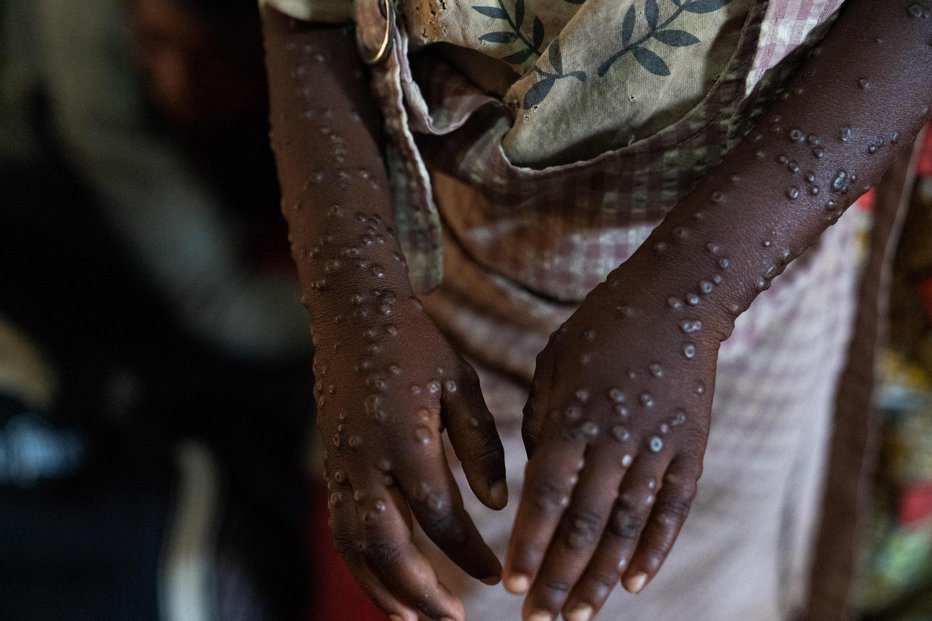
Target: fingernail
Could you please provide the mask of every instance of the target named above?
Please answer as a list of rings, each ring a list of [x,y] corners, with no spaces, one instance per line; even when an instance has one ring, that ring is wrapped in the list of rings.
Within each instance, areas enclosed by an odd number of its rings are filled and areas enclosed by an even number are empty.
[[[591,606],[583,604],[573,608],[565,615],[566,621],[589,621],[592,615],[593,609]]]
[[[528,616],[525,621],[553,621],[553,616],[549,612],[543,611],[537,611]]]
[[[492,502],[498,507],[503,507],[507,504],[508,496],[507,484],[504,479],[493,484],[490,489],[490,494]]]
[[[497,585],[501,580],[501,572],[495,573],[488,576],[484,578],[480,579],[480,581],[487,585],[492,586]]]
[[[526,592],[530,585],[530,580],[528,576],[523,574],[513,574],[506,578],[505,583],[505,588],[513,594],[522,594]]]
[[[640,572],[633,575],[625,582],[625,586],[628,591],[635,594],[639,593],[645,586],[647,579],[647,573]]]

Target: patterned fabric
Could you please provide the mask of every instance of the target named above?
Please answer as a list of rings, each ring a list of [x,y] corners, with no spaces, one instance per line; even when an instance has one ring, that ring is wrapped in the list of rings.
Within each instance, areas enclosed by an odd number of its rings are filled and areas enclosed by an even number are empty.
[[[710,434],[699,491],[683,530],[662,570],[643,593],[633,597],[617,588],[598,617],[607,621],[781,621],[802,618],[808,592],[808,577],[824,482],[825,448],[831,428],[834,390],[850,338],[859,266],[855,249],[864,216],[853,208],[805,255],[796,261],[739,319],[732,337],[721,346]],[[480,363],[477,367],[486,400],[495,417],[504,444],[510,498],[519,499],[526,460],[520,433],[520,418],[529,383],[516,379],[501,363],[492,368]],[[459,571],[422,535],[416,543],[431,552],[430,561],[442,570],[442,579],[464,601],[469,619],[508,621],[519,620],[522,598],[479,584]],[[468,305],[457,319],[502,340],[498,353],[511,351],[508,365],[534,366],[530,351],[509,346],[529,340],[513,323],[496,322]],[[494,550],[502,556],[511,533],[516,501],[501,512],[491,511],[466,493],[467,509]],[[433,316],[439,298],[452,309],[463,302],[463,298],[447,299],[446,283],[428,298],[427,308]],[[535,306],[524,306],[540,326],[533,336],[542,344],[546,341],[546,311]],[[449,459],[461,486],[466,482],[452,452]],[[835,616],[811,616],[809,621],[827,621]]]
[[[537,167],[576,161],[627,144],[658,131],[694,106],[722,71],[735,45],[751,0],[707,0],[684,2],[669,0],[546,0],[538,2],[486,0],[475,2],[456,2],[434,15],[404,7],[406,26],[414,49],[439,40],[483,55],[449,54],[450,62],[483,90],[497,94],[511,112],[513,123],[501,144],[510,162]]]
[[[540,169],[517,166],[504,149],[516,128],[505,100],[482,91],[453,63],[436,53],[408,54],[408,38],[400,26],[395,35],[396,54],[374,77],[375,93],[393,92],[394,97],[380,97],[388,128],[406,161],[394,186],[407,186],[406,201],[396,203],[403,246],[412,266],[413,281],[424,289],[440,283],[442,258],[431,215],[435,209],[423,160],[478,190],[483,207],[464,213],[442,209],[444,219],[472,255],[506,270],[503,275],[536,292],[565,301],[578,300],[631,253],[668,210],[746,133],[761,111],[777,94],[777,86],[793,68],[795,57],[786,53],[821,31],[812,31],[840,5],[840,0],[787,0],[771,3],[756,0],[748,11],[738,41],[721,74],[702,99],[678,120],[643,139],[587,159]],[[383,28],[377,23],[359,23],[359,28]],[[575,110],[568,104],[563,115],[571,117]]]
[[[373,87],[382,107],[393,148],[389,154],[399,232],[415,287],[426,292],[442,279],[442,250],[438,213],[425,160],[432,141],[442,152],[433,165],[482,190],[488,209],[487,227],[513,232],[509,237],[483,235],[484,244],[502,251],[486,260],[499,265],[523,264],[506,275],[536,291],[565,300],[578,299],[630,254],[670,207],[745,133],[758,111],[776,95],[774,88],[793,67],[786,61],[777,72],[768,73],[836,11],[842,0],[692,0],[679,4],[671,0],[582,1],[468,0],[401,0],[394,39],[395,53],[374,72]],[[267,0],[299,18],[318,10],[323,19],[340,17],[338,0]],[[599,79],[599,59],[614,40],[638,41],[653,32],[645,44],[629,48]],[[385,21],[379,12],[359,8],[379,0],[359,0],[356,11],[359,30],[380,37]],[[439,42],[451,44],[418,54],[426,44]],[[515,240],[519,233],[526,239],[530,223],[534,231],[532,243]],[[521,61],[513,71],[499,58]],[[555,62],[567,71],[552,79]],[[343,16],[349,16],[349,1],[343,0]],[[501,222],[501,213],[510,211],[510,222]],[[705,81],[689,81],[699,75],[710,77]],[[608,42],[592,47],[592,39]],[[600,197],[588,194],[601,187]]]
[[[532,66],[560,74],[536,107],[525,105],[532,89],[550,76],[533,71],[504,90],[490,88],[475,76],[489,66],[449,23],[444,34],[457,48],[443,54],[416,51],[427,36],[399,20],[391,59],[373,70],[373,90],[383,110],[390,141],[389,164],[396,196],[397,225],[415,285],[424,292],[425,307],[458,347],[475,361],[489,405],[498,419],[508,455],[511,494],[519,494],[523,462],[518,423],[537,351],[594,285],[632,254],[666,213],[748,133],[807,50],[825,31],[843,0],[751,0],[718,77],[688,108],[642,137],[587,152],[591,145],[555,148],[565,161],[543,152],[539,166],[514,157],[515,133],[548,107],[566,102],[565,119],[579,108],[563,87],[577,81],[562,42],[558,58],[544,47]],[[858,271],[855,249],[859,215],[854,209],[741,317],[733,335],[722,348],[710,439],[699,499],[668,564],[648,590],[636,598],[616,593],[604,615],[606,619],[777,620],[803,613],[827,460],[831,472],[836,524],[856,512],[857,478],[862,469],[869,379],[857,365],[845,366]],[[817,561],[828,573],[817,578],[810,619],[843,619],[851,565],[848,548]],[[452,568],[446,578],[476,618],[517,618],[518,600],[465,583]],[[842,368],[864,388],[844,395],[851,432],[837,433],[827,456],[835,389]],[[512,520],[470,505],[484,534],[500,548],[506,542]],[[473,2],[445,1],[443,9],[505,22],[497,11],[472,9]],[[495,57],[520,53],[519,39],[498,35]],[[634,18],[651,28],[650,0],[615,5],[644,7]],[[628,68],[656,76],[632,50]],[[873,342],[857,341],[855,349],[865,361]],[[358,28],[378,31],[384,23],[357,21]],[[496,5],[515,22],[515,5]],[[751,524],[753,528],[722,529],[720,524]],[[619,123],[612,140],[631,130]],[[842,528],[846,545],[856,530]],[[618,10],[623,38],[626,11]],[[876,298],[877,286],[864,289]]]
[[[571,161],[632,142],[664,127],[695,105],[721,72],[732,52],[751,0],[461,0],[438,3],[432,0],[401,0],[397,3],[405,37],[414,51],[439,42],[453,47],[433,48],[431,53],[443,55],[481,91],[490,93],[513,112],[514,124],[502,145],[511,161],[537,165]],[[333,0],[271,0],[275,6],[303,19],[332,16],[341,2]],[[357,14],[383,3],[377,0],[356,2]],[[344,15],[352,2],[343,0]],[[374,12],[376,22],[384,22],[378,12]]]
[[[776,3],[754,2],[747,14],[739,40],[724,71],[699,104],[674,123],[643,139],[585,160],[542,169],[516,166],[502,146],[513,126],[505,106],[483,104],[483,94],[449,62],[434,55],[400,54],[399,76],[410,120],[406,129],[432,174],[432,194],[444,224],[445,279],[424,301],[435,320],[479,366],[485,391],[509,449],[512,493],[519,492],[522,467],[518,422],[536,351],[589,290],[635,250],[664,214],[747,133],[806,50],[805,42],[819,38],[840,2],[787,1]],[[854,213],[846,225],[827,234],[823,244],[794,266],[795,282],[788,274],[748,312],[723,350],[714,413],[715,425],[707,454],[702,496],[652,596],[614,596],[605,618],[622,618],[787,619],[804,611],[825,467],[835,385],[845,357],[855,299]],[[827,563],[840,578],[821,581],[814,619],[841,618],[850,571],[838,564],[843,554]],[[469,584],[453,582],[477,618],[511,618],[519,605],[499,593],[479,592]],[[511,520],[498,514],[479,517],[484,533],[500,547],[507,541]],[[827,293],[829,297],[794,309],[779,301],[811,299]],[[757,526],[722,533],[721,520]],[[837,479],[847,491],[857,476],[857,467]],[[850,457],[864,452],[836,441],[838,451]],[[830,304],[838,313],[828,317],[822,310]],[[831,281],[837,290],[814,286]],[[819,341],[819,349],[802,345]]]

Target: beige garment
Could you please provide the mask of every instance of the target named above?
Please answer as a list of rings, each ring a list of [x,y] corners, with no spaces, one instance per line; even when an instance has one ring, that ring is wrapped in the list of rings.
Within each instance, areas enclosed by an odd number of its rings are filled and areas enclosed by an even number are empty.
[[[854,207],[795,263],[736,322],[735,330],[720,350],[711,428],[698,495],[668,560],[653,582],[638,597],[616,589],[598,617],[599,621],[782,621],[801,617],[806,601],[815,530],[820,510],[835,388],[851,333],[860,263],[855,250],[864,222],[863,214]],[[466,508],[493,549],[503,559],[521,492],[526,456],[520,434],[520,418],[527,386],[486,367],[478,366],[483,392],[496,419],[505,449],[510,501],[504,512],[492,512],[465,491]],[[470,621],[518,621],[523,598],[508,594],[501,586],[487,587],[467,577],[421,534],[418,540],[453,591],[463,599]],[[453,454],[449,454],[461,489],[469,489]],[[446,296],[443,286],[430,297],[433,305]],[[480,317],[473,317],[476,331],[488,328]],[[825,321],[827,307],[832,309],[831,321]]]
[[[442,49],[449,61],[483,89],[501,97],[514,114],[514,125],[504,137],[503,147],[508,158],[515,164],[541,166],[587,158],[645,137],[670,124],[695,105],[721,74],[735,47],[751,0],[706,0],[678,3],[668,0],[501,0],[401,0],[397,7],[404,20],[412,53],[435,42],[449,44]],[[298,18],[326,21],[350,16],[351,2],[335,0],[266,0],[278,9]]]
[[[442,80],[420,79],[417,53],[386,69],[396,81],[380,100],[388,121],[421,135],[451,134],[434,140],[406,135],[411,145],[433,146],[428,162],[472,190],[472,195],[433,178],[433,192],[450,235],[467,251],[457,264],[454,243],[446,243],[447,278],[424,302],[430,313],[465,353],[484,352],[486,365],[477,365],[485,396],[497,418],[506,450],[511,498],[519,497],[524,461],[518,426],[533,356],[578,295],[564,295],[579,275],[623,261],[671,206],[739,140],[793,65],[792,59],[761,84],[759,80],[837,9],[841,0],[784,0],[755,3],[751,16],[766,10],[764,20],[749,20],[745,45],[715,47],[725,55],[742,50],[716,95],[687,114],[673,114],[625,150],[606,152],[628,144],[623,124],[612,125],[609,137],[584,134],[592,122],[583,107],[601,108],[611,119],[632,123],[611,90],[567,105],[555,132],[535,137],[548,152],[533,163],[601,157],[568,165],[560,175],[514,168],[523,131],[548,112],[548,105],[572,101],[573,70],[598,75],[598,68],[570,66],[572,39],[608,26],[595,20],[588,31],[575,23],[603,6],[599,0],[585,0],[560,32],[560,58],[552,53],[553,43],[529,64],[541,70],[560,69],[558,78],[535,72],[502,88],[473,67],[501,67],[487,59],[520,52],[519,40],[488,41],[480,48],[448,25],[443,40],[460,42],[458,52],[443,52],[451,64],[513,108],[514,118],[495,118],[483,133],[480,119],[464,126],[479,94],[434,63]],[[833,403],[833,393],[850,335],[858,267],[854,254],[857,212],[852,210],[743,315],[721,351],[711,431],[700,493],[666,567],[640,597],[615,592],[600,617],[606,621],[770,621],[795,617],[804,605]],[[437,556],[453,589],[463,597],[471,620],[518,620],[521,599],[467,580]],[[618,88],[638,86],[653,103],[674,91],[651,87],[653,61],[635,58],[633,51],[605,72],[606,78],[629,69],[629,80]],[[471,499],[468,508],[495,549],[502,552],[510,534],[514,507],[496,515]],[[648,0],[615,2],[616,32],[622,37],[627,7],[635,6],[635,27],[649,25]],[[492,6],[495,0],[460,4],[447,0],[441,8],[471,10],[495,22],[508,22],[495,11],[475,11],[472,4]],[[413,25],[403,5],[411,50],[428,38]],[[666,22],[673,0],[658,2],[657,24]],[[530,288],[516,268],[542,271]],[[598,234],[591,245],[577,243],[586,229]],[[673,54],[666,65],[679,80],[683,76]],[[548,98],[532,88],[552,77]],[[550,249],[554,262],[539,261],[534,253]],[[515,223],[538,235],[515,235]],[[433,13],[422,20],[443,26],[442,19]],[[509,0],[506,9],[513,22],[517,3]],[[502,247],[512,251],[504,262],[495,256]],[[714,8],[716,1],[694,0],[693,5]],[[719,3],[741,15],[739,4]],[[557,259],[570,268],[556,275]],[[497,158],[500,142],[509,161]],[[472,252],[478,239],[487,251]],[[456,217],[469,226],[449,226]],[[679,47],[697,53],[697,44]],[[717,32],[724,39],[727,20]],[[473,350],[463,340],[481,344]]]

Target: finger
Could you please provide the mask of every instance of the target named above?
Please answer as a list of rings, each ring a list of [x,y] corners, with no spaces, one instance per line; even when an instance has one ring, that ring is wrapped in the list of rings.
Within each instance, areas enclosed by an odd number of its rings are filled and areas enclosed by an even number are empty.
[[[393,471],[404,497],[426,535],[452,560],[470,575],[486,583],[495,584],[500,580],[501,566],[495,555],[484,541],[472,520],[464,508],[460,492],[448,466],[437,426],[429,427],[425,426],[418,429],[418,442],[395,467]]]
[[[568,598],[565,608],[567,619],[584,619],[586,614],[593,614],[601,608],[616,585],[637,545],[638,540],[648,518],[658,484],[653,472],[663,472],[665,462],[647,457],[638,457],[624,476],[608,522],[596,552]]]
[[[444,384],[443,402],[448,435],[452,446],[463,467],[464,472],[470,487],[478,499],[492,509],[502,509],[507,503],[508,495],[505,474],[504,450],[496,428],[494,418],[485,403],[475,371],[469,367],[462,373],[465,377],[459,383],[449,380]]]
[[[523,412],[522,435],[528,458],[530,458],[539,440],[545,419],[548,406],[548,398],[552,384],[553,366],[550,362],[547,352],[553,337],[546,347],[536,358],[534,377],[528,399]]]
[[[646,585],[656,575],[669,553],[687,516],[697,490],[697,480],[701,467],[684,458],[674,461],[665,474],[653,508],[636,550],[624,578],[625,584],[637,584]]]
[[[563,515],[558,529],[548,549],[544,560],[525,601],[524,610],[526,617],[536,613],[542,619],[547,615],[554,619],[563,607],[571,590],[580,578],[596,550],[610,516],[623,474],[623,469],[616,454],[616,445],[597,451],[590,448],[570,505]]]
[[[536,576],[550,542],[564,512],[568,506],[582,466],[585,444],[565,442],[557,436],[550,436],[538,446],[539,452],[529,461],[525,474],[525,483],[506,557],[505,588],[514,593],[525,593]]]
[[[330,514],[329,523],[336,550],[344,561],[356,581],[371,600],[385,613],[391,617],[407,621],[418,621],[418,615],[415,610],[399,601],[381,582],[367,566],[357,519],[357,514],[352,498],[352,491],[347,485],[345,488],[331,491],[329,499]]]
[[[376,576],[391,596],[406,603],[408,611],[412,608],[430,619],[452,619],[461,621],[466,617],[462,603],[440,583],[432,566],[413,542],[410,530],[403,516],[405,501],[396,488],[392,487],[373,492],[360,493],[358,489],[354,495],[361,551],[371,575]]]

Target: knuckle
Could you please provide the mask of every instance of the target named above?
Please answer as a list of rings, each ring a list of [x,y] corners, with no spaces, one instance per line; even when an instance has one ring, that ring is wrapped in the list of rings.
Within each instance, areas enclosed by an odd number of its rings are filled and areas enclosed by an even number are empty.
[[[537,508],[546,513],[553,513],[567,506],[569,499],[569,495],[561,488],[546,480],[539,479],[532,482],[529,490],[529,494],[532,501]]]
[[[351,534],[348,530],[338,527],[334,529],[333,541],[335,549],[340,556],[345,559],[349,559],[355,557],[359,550],[359,546],[358,539]]]
[[[437,511],[429,509],[419,521],[425,533],[431,540],[438,541],[460,543],[465,539],[466,533],[466,529],[464,525],[457,515],[452,511]]]
[[[472,459],[483,462],[503,460],[504,456],[503,446],[497,436],[491,435],[483,435],[476,440],[473,450]]]
[[[696,460],[687,467],[687,469],[673,472],[669,471],[664,475],[663,482],[665,487],[674,488],[680,493],[678,494],[692,500],[698,492],[698,483],[702,470],[702,464],[701,460]]]
[[[686,496],[677,494],[664,498],[658,505],[657,510],[659,514],[665,522],[674,524],[679,523],[685,520],[691,508],[691,498]]]
[[[602,571],[592,571],[586,575],[585,580],[598,591],[605,589],[612,589],[618,583],[618,574],[615,572],[609,573]]]
[[[682,496],[691,502],[695,497],[698,491],[698,479],[701,472],[701,465],[699,465],[697,473],[694,478],[689,479],[684,485],[680,486]]]
[[[441,602],[441,597],[434,588],[426,588],[420,587],[416,592],[410,591],[410,601],[414,608],[422,613],[429,619],[445,619],[449,618],[449,613],[445,611],[445,607]]]
[[[551,596],[555,595],[559,597],[565,596],[573,588],[574,584],[567,580],[554,576],[546,575],[538,578],[542,590]]]
[[[412,599],[412,603],[415,609],[422,611],[432,611],[435,607],[435,603],[432,594],[428,592],[420,591]]]
[[[563,412],[562,418],[559,422],[558,433],[559,437],[568,442],[586,442],[590,441],[598,435],[600,430],[598,425],[582,415],[581,407],[575,405],[571,405],[566,407]]]
[[[379,539],[364,542],[363,549],[363,553],[367,561],[384,570],[389,569],[397,565],[401,556],[401,551],[399,547],[392,542]]]
[[[622,505],[614,511],[608,523],[607,532],[617,538],[624,541],[631,541],[637,539],[642,529],[645,519],[643,512],[627,505]]]
[[[602,521],[599,516],[589,511],[581,510],[573,510],[564,518],[562,532],[565,543],[572,549],[581,549],[593,545],[601,535],[602,527]]]

